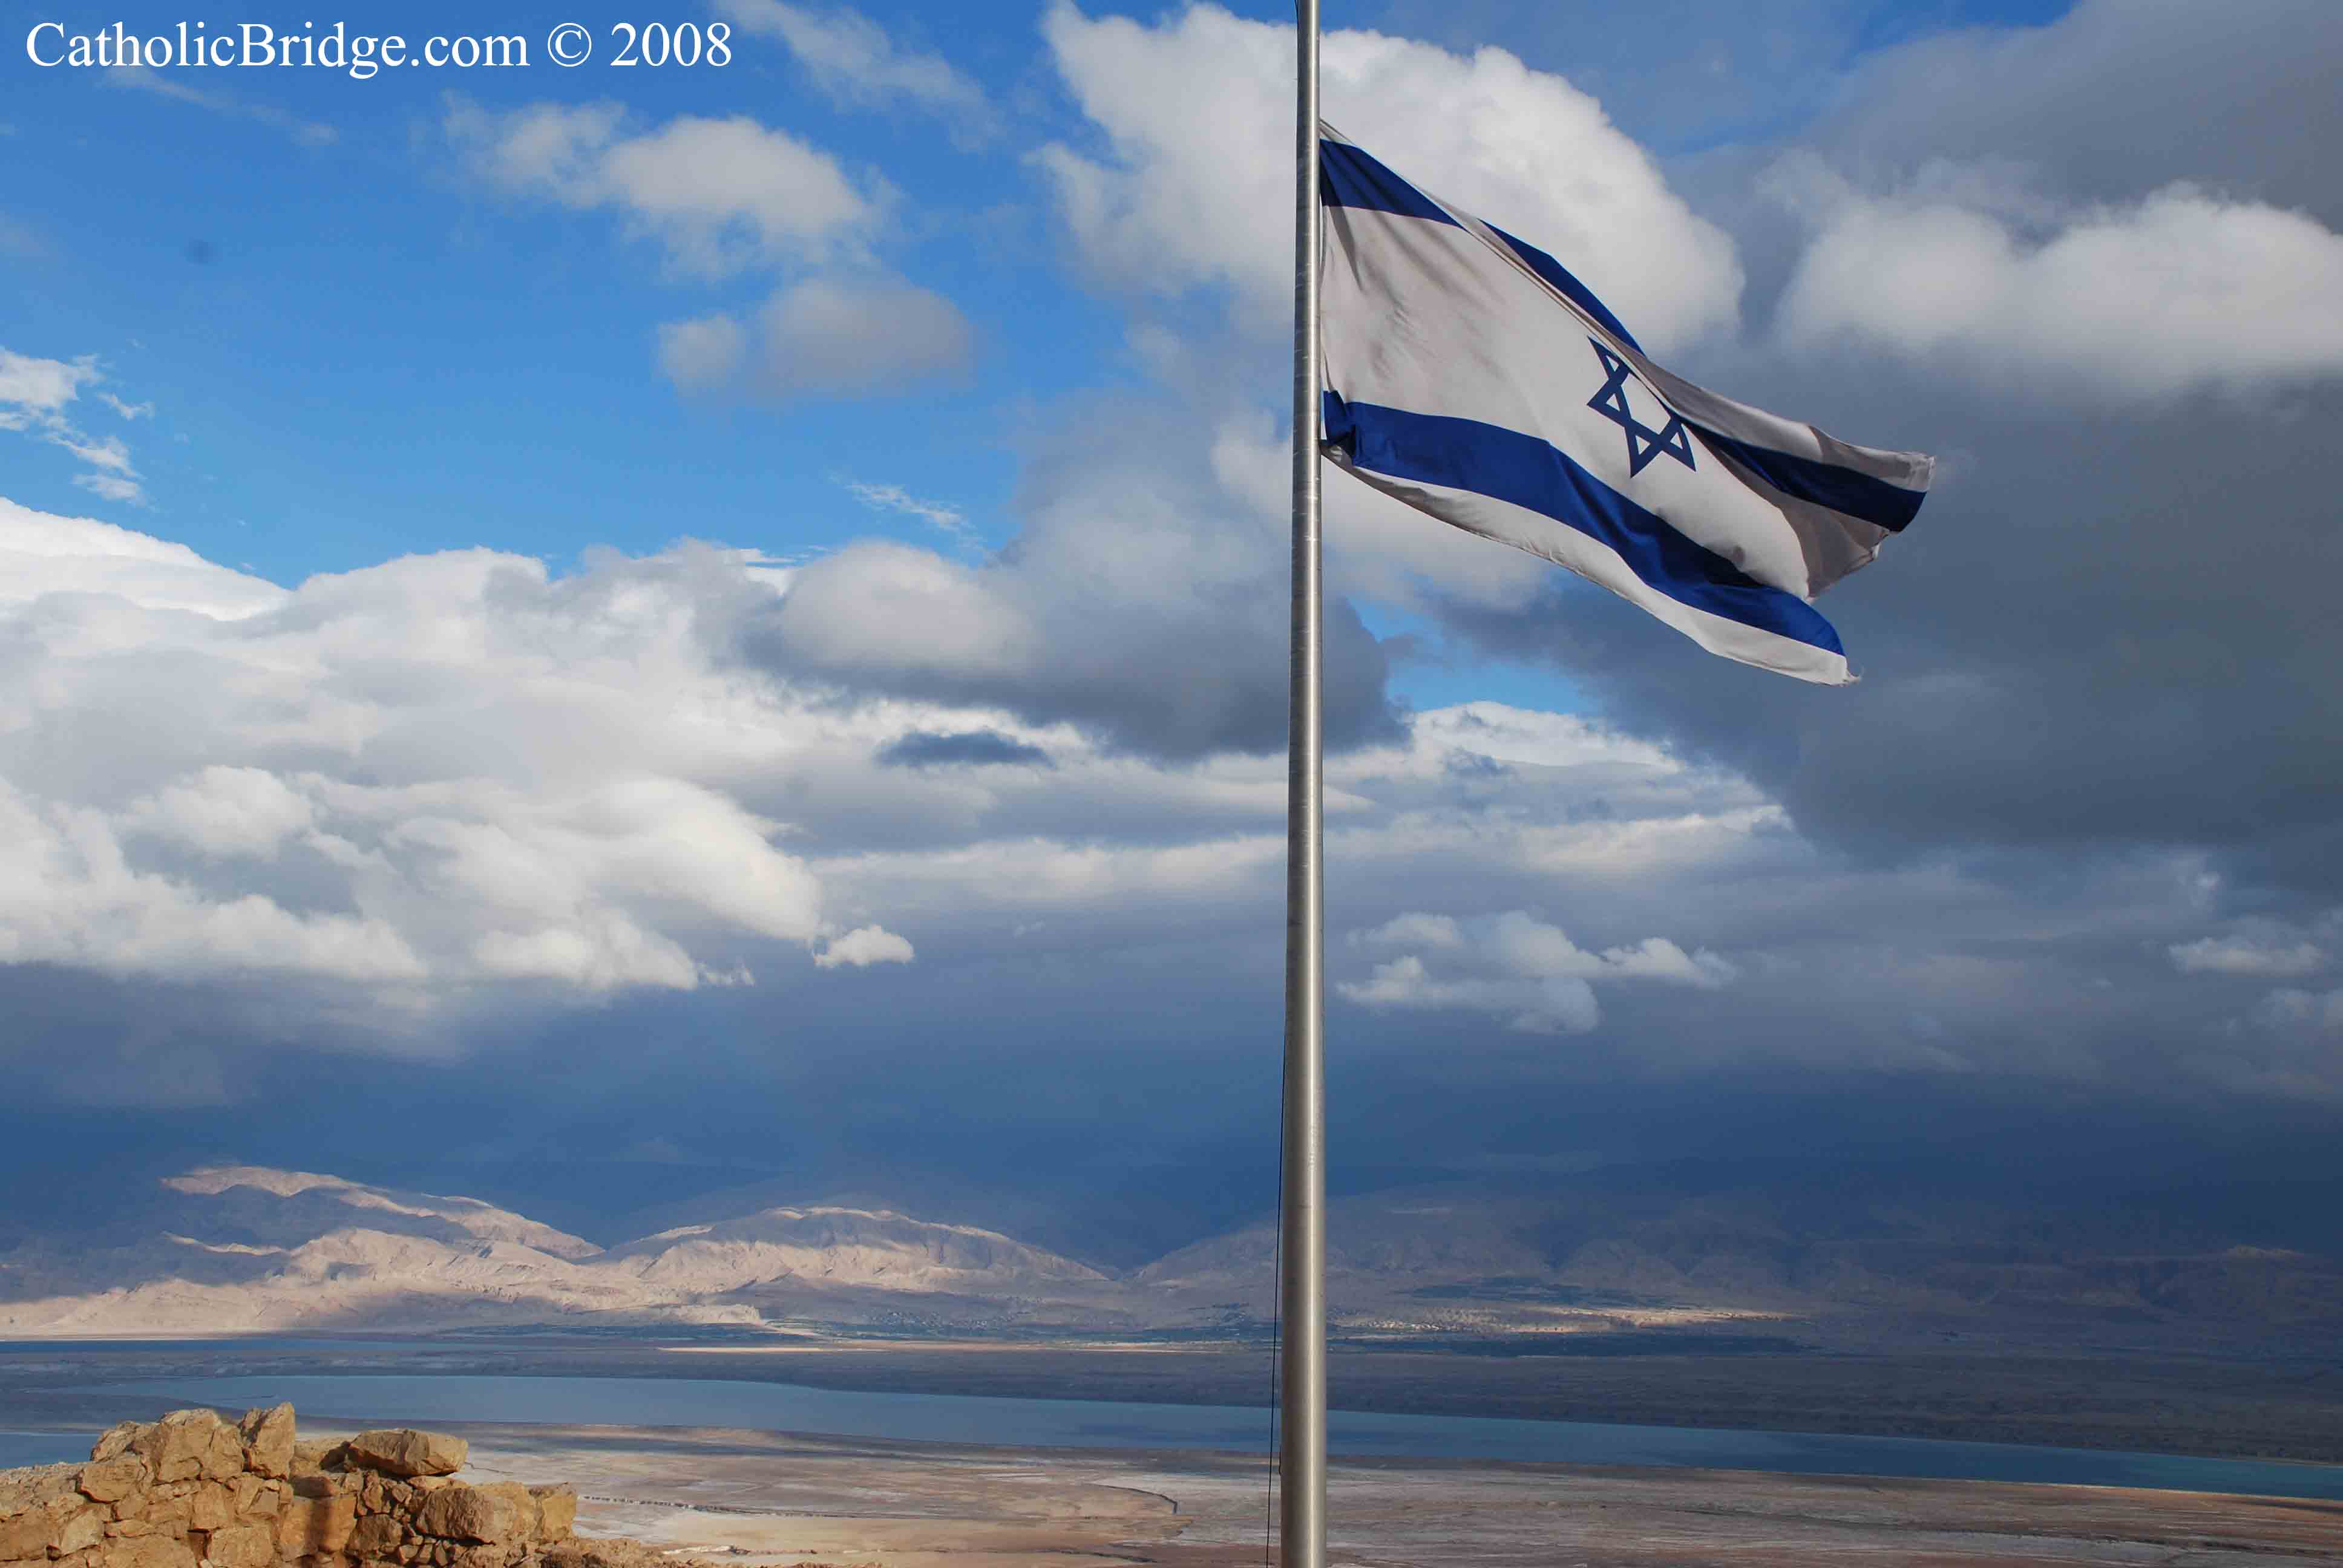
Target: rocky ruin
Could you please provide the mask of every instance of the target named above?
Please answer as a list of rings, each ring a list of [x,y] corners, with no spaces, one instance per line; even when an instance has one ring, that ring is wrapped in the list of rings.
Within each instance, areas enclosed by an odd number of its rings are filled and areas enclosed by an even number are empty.
[[[458,1477],[468,1455],[466,1440],[413,1430],[372,1430],[337,1442],[298,1441],[293,1406],[284,1403],[228,1422],[209,1409],[181,1410],[151,1423],[125,1422],[101,1435],[87,1462],[0,1472],[0,1568],[35,1563],[65,1568],[633,1568],[667,1560],[633,1543],[572,1540],[578,1497],[569,1486],[468,1482]]]

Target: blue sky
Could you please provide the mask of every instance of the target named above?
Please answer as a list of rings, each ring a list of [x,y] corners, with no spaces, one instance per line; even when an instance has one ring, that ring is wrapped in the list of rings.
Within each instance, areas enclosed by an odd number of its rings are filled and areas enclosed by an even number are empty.
[[[1051,277],[1029,180],[1012,157],[959,151],[931,126],[837,110],[796,75],[777,40],[745,40],[730,70],[557,73],[546,65],[508,76],[421,71],[361,83],[324,72],[204,85],[336,134],[314,146],[274,124],[110,85],[102,74],[20,72],[12,98],[13,208],[64,266],[20,257],[22,309],[61,353],[80,342],[174,414],[151,487],[177,518],[173,537],[286,582],[407,551],[490,543],[567,562],[586,544],[655,549],[686,531],[785,552],[830,544],[880,525],[842,486],[808,486],[834,473],[946,498],[1001,536],[1019,406],[1120,378],[1112,312]],[[963,298],[987,350],[973,375],[907,401],[739,409],[697,407],[646,373],[659,321],[737,301],[769,277],[663,284],[656,246],[625,241],[607,215],[518,210],[466,190],[431,139],[452,91],[489,106],[618,97],[643,117],[787,113],[787,124],[898,185],[909,219],[889,258]],[[977,53],[1011,88],[1031,67],[1031,15],[1002,10],[1000,45]],[[467,12],[421,9],[352,20],[354,27],[462,32]],[[558,17],[529,12],[498,23],[540,37]],[[266,466],[221,459],[256,448],[272,453]]]
[[[351,32],[522,34],[527,70],[39,70],[13,35],[0,65],[0,993],[32,1026],[10,1048],[41,1111],[117,1115],[166,1153],[257,1078],[324,1057],[433,1074],[547,1059],[594,1063],[558,1106],[450,1124],[437,1158],[525,1159],[639,1111],[644,1149],[699,1151],[812,1082],[842,1106],[827,1179],[907,1128],[987,1127],[1001,1148],[1081,1127],[1171,1162],[1261,1143],[1243,1112],[1274,1005],[1282,720],[1282,9],[719,1],[669,18],[734,27],[729,66],[612,68],[612,16],[417,6],[341,14]],[[1762,1144],[1725,1083],[1758,1084],[1849,1141],[1953,1082],[1978,1138],[2044,1094],[2107,1128],[2178,1101],[2328,1128],[2343,1095],[2343,835],[2331,804],[2334,513],[2318,432],[2338,410],[2343,202],[2316,109],[2343,53],[2343,20],[2325,0],[2250,0],[2221,16],[2135,0],[1973,3],[1389,0],[1329,14],[1329,104],[1346,130],[1402,170],[1564,256],[1674,368],[1854,440],[1941,453],[1945,477],[1914,530],[1825,604],[1868,678],[1820,692],[1708,658],[1615,600],[1328,479],[1334,568],[1334,1030],[1356,1057],[1354,1133],[1402,1144],[1496,1115],[1492,1160],[1614,1158],[1631,1125]],[[1192,1128],[1133,1131],[1151,1093],[1216,1083]],[[627,1054],[644,1034],[689,1043],[654,1094]],[[567,19],[590,25],[598,58],[560,70],[542,40]],[[304,1160],[298,1120],[260,1117],[253,1140]]]
[[[564,571],[588,545],[650,552],[687,535],[791,557],[877,532],[934,544],[934,525],[859,500],[852,484],[887,486],[964,516],[972,538],[995,548],[1012,536],[1021,452],[1053,409],[1149,379],[1124,340],[1127,300],[1089,286],[1058,247],[1045,182],[1022,154],[1082,126],[1042,63],[1035,5],[984,4],[938,12],[906,5],[866,11],[908,53],[939,48],[1001,108],[999,128],[957,134],[933,117],[826,95],[779,38],[737,30],[730,66],[560,70],[547,63],[543,38],[572,13],[526,7],[487,23],[468,8],[417,6],[347,15],[351,33],[519,33],[536,46],[528,70],[407,68],[358,81],[331,70],[180,71],[167,78],[211,105],[126,86],[106,71],[34,70],[13,50],[9,142],[17,351],[58,358],[97,353],[113,381],[166,412],[142,431],[139,459],[156,531],[284,585],[408,552],[484,546],[531,554]],[[749,116],[779,125],[897,187],[900,213],[878,249],[884,264],[958,303],[980,345],[970,367],[890,395],[730,406],[682,394],[652,373],[649,349],[661,321],[753,303],[775,274],[682,277],[608,212],[551,210],[487,196],[468,183],[441,131],[452,96],[496,109],[619,102],[639,120]],[[2055,5],[1982,3],[1825,6],[1853,25],[1832,44],[1842,67],[1867,48],[1954,26],[2052,20]],[[1429,703],[1473,694],[1572,699],[1569,687],[1499,667],[1481,678],[1429,668],[1407,676],[1407,696]],[[1485,43],[1553,49],[1572,40],[1538,8],[1491,11]],[[1715,126],[1679,130],[1630,101],[1606,106],[1660,149],[1714,145]],[[64,464],[28,464],[17,498],[57,511],[75,498]],[[1590,6],[1595,54],[1614,69],[1649,51]],[[1368,606],[1378,632],[1427,631],[1423,617]],[[169,31],[177,15],[148,6],[118,14],[133,31]],[[1330,23],[1387,24],[1371,9]]]

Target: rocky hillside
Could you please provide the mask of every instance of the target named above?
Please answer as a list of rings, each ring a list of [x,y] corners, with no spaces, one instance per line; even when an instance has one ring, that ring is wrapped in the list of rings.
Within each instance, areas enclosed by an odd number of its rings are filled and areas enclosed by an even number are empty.
[[[123,1423],[100,1437],[88,1462],[0,1472],[0,1565],[35,1564],[56,1568],[648,1568],[671,1560],[633,1543],[571,1541],[578,1495],[564,1485],[468,1484],[458,1477],[468,1452],[465,1440],[411,1430],[370,1431],[338,1443],[301,1442],[291,1405],[250,1411],[234,1425],[205,1409],[176,1411],[150,1424]]]
[[[1114,1332],[1258,1324],[1269,1312],[1275,1235],[1266,1222],[1194,1243],[1133,1271],[1108,1271],[982,1227],[923,1221],[881,1207],[781,1205],[710,1223],[681,1225],[608,1249],[488,1203],[235,1165],[184,1173],[94,1231],[44,1232],[15,1213],[14,1236],[0,1235],[0,1336],[214,1334],[294,1330],[403,1332],[507,1325],[709,1326],[785,1332]],[[2324,1254],[2262,1243],[2230,1223],[2181,1222],[2157,1211],[2046,1211],[1830,1190],[1681,1191],[1584,1187],[1533,1197],[1450,1190],[1343,1199],[1331,1210],[1330,1285],[1337,1330],[1362,1336],[1752,1332],[1808,1339],[1869,1332],[2197,1333],[2233,1342],[2343,1332],[2343,1266]]]
[[[373,1187],[321,1175],[240,1166],[208,1168],[169,1179],[144,1213],[122,1216],[96,1236],[35,1233],[0,1254],[0,1335],[209,1334],[323,1328],[399,1331],[565,1322],[686,1325],[932,1321],[991,1326],[1027,1317],[1118,1322],[1126,1315],[1107,1279],[1088,1266],[980,1228],[927,1222],[886,1211],[782,1207],[717,1224],[682,1227],[608,1250],[482,1201]]]
[[[789,1280],[914,1292],[1018,1291],[1046,1283],[1101,1283],[1106,1276],[1084,1265],[976,1227],[919,1221],[896,1213],[833,1207],[779,1207],[721,1223],[679,1227],[611,1249],[601,1256],[602,1263],[656,1287],[697,1296],[723,1295]]]

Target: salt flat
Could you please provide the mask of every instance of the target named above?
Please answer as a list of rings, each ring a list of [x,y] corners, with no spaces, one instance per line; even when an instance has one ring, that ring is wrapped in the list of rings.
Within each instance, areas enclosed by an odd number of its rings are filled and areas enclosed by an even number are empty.
[[[2117,1489],[1588,1466],[1338,1460],[1331,1471],[1332,1560],[1365,1568],[1549,1565],[1558,1568],[1776,1568],[1832,1562],[1942,1568],[2059,1563],[2256,1568],[2343,1562],[2343,1503]],[[818,1439],[741,1431],[468,1425],[476,1473],[575,1483],[583,1496],[580,1532],[644,1539],[683,1555],[720,1555],[754,1568],[826,1563],[898,1568],[1081,1568],[1114,1563],[1202,1568],[1263,1563],[1264,1466],[1257,1458],[1193,1453],[1044,1451]]]

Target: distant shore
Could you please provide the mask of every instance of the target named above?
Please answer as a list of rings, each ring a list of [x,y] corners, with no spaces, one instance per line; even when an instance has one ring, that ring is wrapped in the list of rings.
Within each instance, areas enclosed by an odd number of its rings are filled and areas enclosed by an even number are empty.
[[[2331,1360],[1997,1353],[1642,1355],[1627,1358],[1487,1358],[1410,1352],[1337,1350],[1332,1362],[1331,1394],[1337,1408],[1370,1412],[1941,1439],[2237,1458],[2343,1462],[2343,1369]],[[98,1414],[83,1391],[95,1383],[164,1377],[383,1373],[684,1378],[794,1383],[830,1390],[1242,1406],[1265,1403],[1269,1367],[1264,1347],[1123,1347],[781,1341],[750,1353],[709,1354],[699,1345],[499,1334],[491,1340],[288,1339],[83,1346],[62,1341],[0,1352],[0,1426],[75,1428]]]

